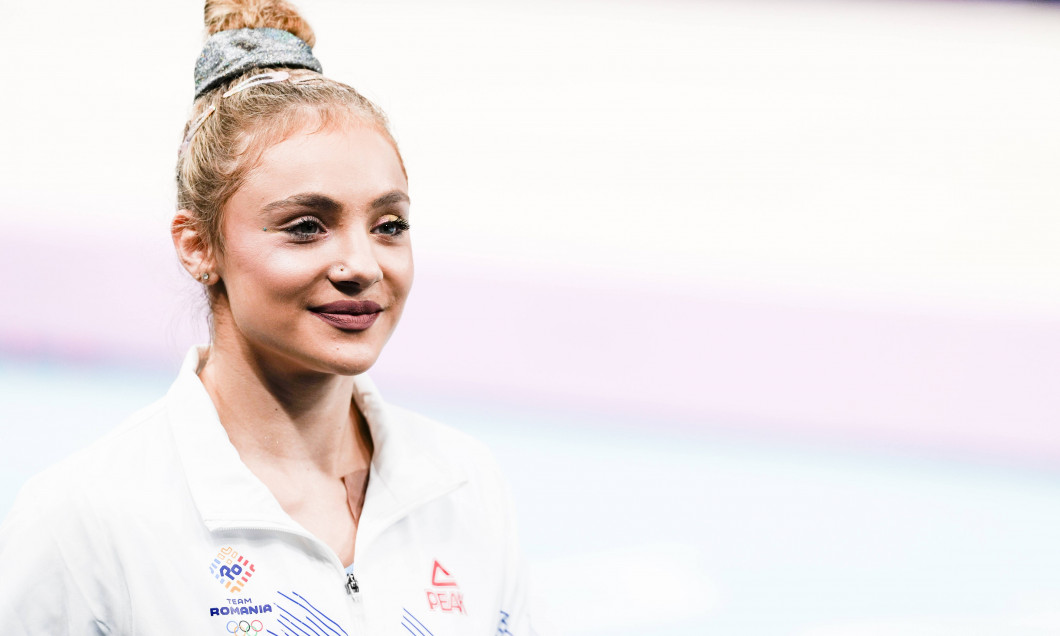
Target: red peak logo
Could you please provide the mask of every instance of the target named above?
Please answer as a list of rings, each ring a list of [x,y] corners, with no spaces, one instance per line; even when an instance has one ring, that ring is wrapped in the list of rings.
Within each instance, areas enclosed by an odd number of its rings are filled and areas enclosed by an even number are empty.
[[[454,578],[436,559],[432,568],[431,583],[432,589],[425,589],[428,606],[431,611],[438,611],[449,613],[467,614],[462,595]]]
[[[431,585],[435,587],[456,587],[457,583],[453,579],[451,574],[435,560],[434,562],[431,580]]]

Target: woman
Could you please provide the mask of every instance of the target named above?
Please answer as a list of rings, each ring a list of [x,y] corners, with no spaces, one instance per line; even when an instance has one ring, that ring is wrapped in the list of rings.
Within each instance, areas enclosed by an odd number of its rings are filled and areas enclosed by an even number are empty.
[[[399,320],[413,278],[406,172],[382,112],[350,87],[325,77],[311,51],[313,32],[283,1],[244,0],[206,3],[208,39],[196,68],[196,97],[177,163],[178,211],[171,226],[176,251],[185,269],[205,286],[212,314],[212,343],[190,351],[170,392],[99,443],[29,482],[0,531],[0,621],[6,634],[73,634],[530,634],[530,625],[510,506],[498,469],[486,450],[460,433],[385,403],[364,373],[373,364]]]

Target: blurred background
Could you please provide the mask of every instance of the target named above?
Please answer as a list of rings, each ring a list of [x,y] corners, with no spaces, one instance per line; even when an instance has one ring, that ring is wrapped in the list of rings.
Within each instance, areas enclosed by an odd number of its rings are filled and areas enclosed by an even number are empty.
[[[569,635],[700,634],[1060,634],[1060,160],[1060,5],[1024,2],[577,0],[413,2],[301,0],[327,74],[357,86],[389,113],[410,174],[418,280],[401,326],[372,374],[386,397],[475,434],[493,447],[515,489],[523,539],[542,599]],[[198,288],[178,266],[167,234],[174,202],[173,171],[201,38],[201,2],[5,2],[0,30],[5,46],[0,176],[0,516],[29,476],[86,444],[165,392],[187,347],[206,338],[204,305]]]

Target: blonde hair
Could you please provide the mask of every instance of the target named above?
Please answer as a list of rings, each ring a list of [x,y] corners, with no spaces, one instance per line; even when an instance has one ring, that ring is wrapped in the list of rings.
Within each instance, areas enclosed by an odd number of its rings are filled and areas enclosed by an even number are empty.
[[[210,248],[222,251],[221,215],[225,204],[240,187],[267,147],[282,140],[308,124],[316,123],[321,129],[333,124],[362,123],[375,127],[390,141],[402,161],[386,117],[380,109],[350,86],[327,78],[311,70],[264,67],[250,70],[205,93],[194,102],[191,116],[183,131],[186,136],[197,118],[213,108],[180,153],[176,173],[178,209],[188,210],[188,222]],[[225,30],[269,27],[288,31],[311,46],[316,42],[313,31],[292,6],[283,0],[206,0],[204,11],[207,35]],[[223,97],[228,88],[254,75],[285,69],[290,75],[289,80],[257,85]]]

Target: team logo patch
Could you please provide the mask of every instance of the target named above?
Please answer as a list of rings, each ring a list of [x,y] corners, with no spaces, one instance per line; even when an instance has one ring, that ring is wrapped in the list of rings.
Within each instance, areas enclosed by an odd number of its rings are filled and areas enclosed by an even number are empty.
[[[425,589],[429,610],[439,612],[467,614],[462,595],[455,579],[436,559],[433,565],[431,580],[432,589]]]
[[[245,587],[255,572],[255,566],[248,558],[239,554],[231,547],[223,547],[214,558],[210,566],[211,574],[231,593],[236,594]]]

